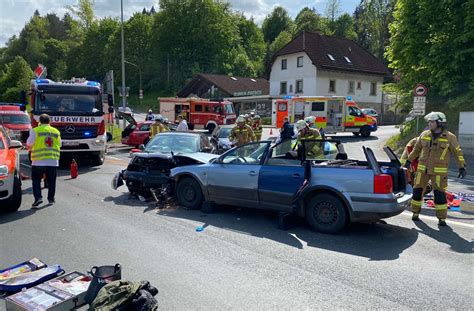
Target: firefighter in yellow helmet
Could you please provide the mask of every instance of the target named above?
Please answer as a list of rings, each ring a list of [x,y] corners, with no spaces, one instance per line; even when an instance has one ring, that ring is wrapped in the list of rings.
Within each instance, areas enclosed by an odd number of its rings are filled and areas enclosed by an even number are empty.
[[[315,118],[314,116],[311,116],[304,118],[304,121],[307,123],[308,127],[312,128],[316,128],[315,123]]]
[[[155,121],[151,126],[150,131],[150,136],[153,137],[160,133],[169,131],[169,129],[163,124],[164,118],[160,115],[159,115],[155,118],[154,122]]]
[[[261,141],[262,134],[263,130],[261,119],[262,118],[258,115],[255,115],[253,118],[253,122],[252,129],[254,133],[256,141]]]
[[[245,117],[241,115],[237,118],[237,122],[236,126],[232,129],[229,135],[229,139],[232,145],[235,146],[240,146],[246,144],[250,142],[255,141],[255,137],[252,128],[248,125],[246,123]]]
[[[445,192],[447,188],[447,180],[448,168],[451,154],[455,157],[459,170],[458,178],[464,178],[466,174],[465,162],[462,151],[455,135],[450,132],[446,129],[446,117],[444,113],[440,112],[432,112],[424,117],[428,123],[429,129],[422,132],[416,142],[413,150],[408,157],[405,164],[406,169],[410,167],[413,160],[419,158],[413,189],[413,196],[411,204],[413,213],[412,220],[419,220],[419,214],[422,206],[423,190],[431,180],[434,193],[434,198],[436,214],[440,226],[446,226],[447,210],[447,201]]]
[[[322,139],[322,138],[318,130],[314,128],[310,128],[305,120],[299,120],[295,126],[298,132],[297,139],[297,144],[302,144],[302,142],[306,140],[317,139]],[[324,158],[324,153],[321,147],[322,145],[317,142],[311,142],[305,144],[306,151],[306,155],[311,157],[318,158]]]

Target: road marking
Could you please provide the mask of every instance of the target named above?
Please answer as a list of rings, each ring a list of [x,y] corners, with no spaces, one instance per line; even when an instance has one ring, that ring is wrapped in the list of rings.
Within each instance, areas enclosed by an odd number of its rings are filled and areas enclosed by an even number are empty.
[[[466,227],[470,228],[474,228],[474,225],[472,224],[460,222],[449,219],[449,216],[447,220],[448,225],[457,225]],[[425,220],[423,219],[427,219],[438,222],[438,218],[434,217],[435,216],[421,215],[420,213],[420,219]],[[411,218],[412,216],[412,212],[406,211],[399,215],[403,215]]]

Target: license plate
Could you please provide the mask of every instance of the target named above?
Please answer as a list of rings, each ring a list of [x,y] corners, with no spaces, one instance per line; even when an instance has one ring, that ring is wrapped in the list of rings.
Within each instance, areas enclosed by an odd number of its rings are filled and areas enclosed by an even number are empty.
[[[64,146],[79,146],[79,142],[71,141],[63,141],[62,144]]]

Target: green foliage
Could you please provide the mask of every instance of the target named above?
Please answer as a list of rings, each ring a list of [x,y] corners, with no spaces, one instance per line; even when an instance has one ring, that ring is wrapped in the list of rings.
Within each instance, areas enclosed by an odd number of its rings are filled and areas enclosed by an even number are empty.
[[[335,36],[342,37],[350,39],[355,40],[357,39],[357,35],[355,31],[354,30],[354,21],[352,16],[346,13],[338,17],[333,24],[333,33]]]
[[[90,27],[94,21],[94,9],[93,11],[94,4],[94,0],[78,0],[78,1],[77,5],[75,5],[71,6],[71,5],[65,7],[72,13],[72,14],[77,16],[79,18],[81,27],[86,28],[86,29]]]
[[[291,32],[293,27],[293,22],[289,16],[287,10],[280,6],[276,6],[273,10],[269,15],[267,15],[262,24],[262,29],[264,36],[265,41],[270,44],[276,39],[281,32],[286,31]]]
[[[11,102],[19,102],[20,98],[19,94],[22,91],[28,91],[31,81],[33,77],[33,72],[28,63],[20,56],[16,56],[12,62],[6,65],[5,71],[0,73],[0,101]]]
[[[325,18],[321,17],[315,10],[308,7],[304,7],[298,14],[295,19],[295,29],[294,33],[297,35],[304,31],[311,32],[315,31],[319,31],[325,34],[329,32],[328,24]]]
[[[292,34],[288,31],[282,31],[272,43],[269,47],[269,54],[272,55],[276,52],[282,48],[292,40]]]

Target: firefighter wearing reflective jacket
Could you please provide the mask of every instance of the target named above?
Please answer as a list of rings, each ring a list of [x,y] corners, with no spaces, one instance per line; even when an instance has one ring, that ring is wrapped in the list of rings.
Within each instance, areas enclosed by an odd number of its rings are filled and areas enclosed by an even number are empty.
[[[169,131],[169,130],[163,123],[163,118],[162,116],[158,116],[155,118],[155,122],[151,125],[150,131],[151,137],[153,137],[158,134],[160,133]]]
[[[459,168],[459,173],[458,178],[464,178],[466,175],[465,163],[462,151],[458,143],[456,136],[446,129],[446,118],[443,112],[432,112],[425,116],[429,129],[421,133],[416,142],[413,150],[409,155],[404,166],[408,169],[417,157],[419,160],[415,176],[412,202],[411,204],[413,213],[412,220],[418,220],[423,198],[423,191],[430,180],[434,191],[434,198],[436,214],[440,226],[446,226],[445,220],[447,216],[447,201],[445,192],[447,188],[447,176],[450,157],[450,152],[454,156]]]
[[[255,137],[252,129],[248,124],[247,126],[246,121],[243,116],[239,116],[237,119],[237,123],[236,125],[231,131],[229,135],[229,139],[232,145],[235,146],[240,146],[246,144],[250,142],[255,141]]]
[[[255,115],[253,118],[253,122],[252,129],[254,133],[256,141],[261,141],[261,140],[263,129],[261,121],[261,117],[259,115]]]
[[[318,139],[322,139],[321,135],[317,129],[311,128],[308,126],[307,122],[303,120],[299,120],[296,124],[296,128],[298,132],[297,141],[298,145],[302,144],[306,140]],[[306,151],[306,155],[311,157],[320,158],[324,158],[324,154],[318,142],[310,142],[305,144]]]

